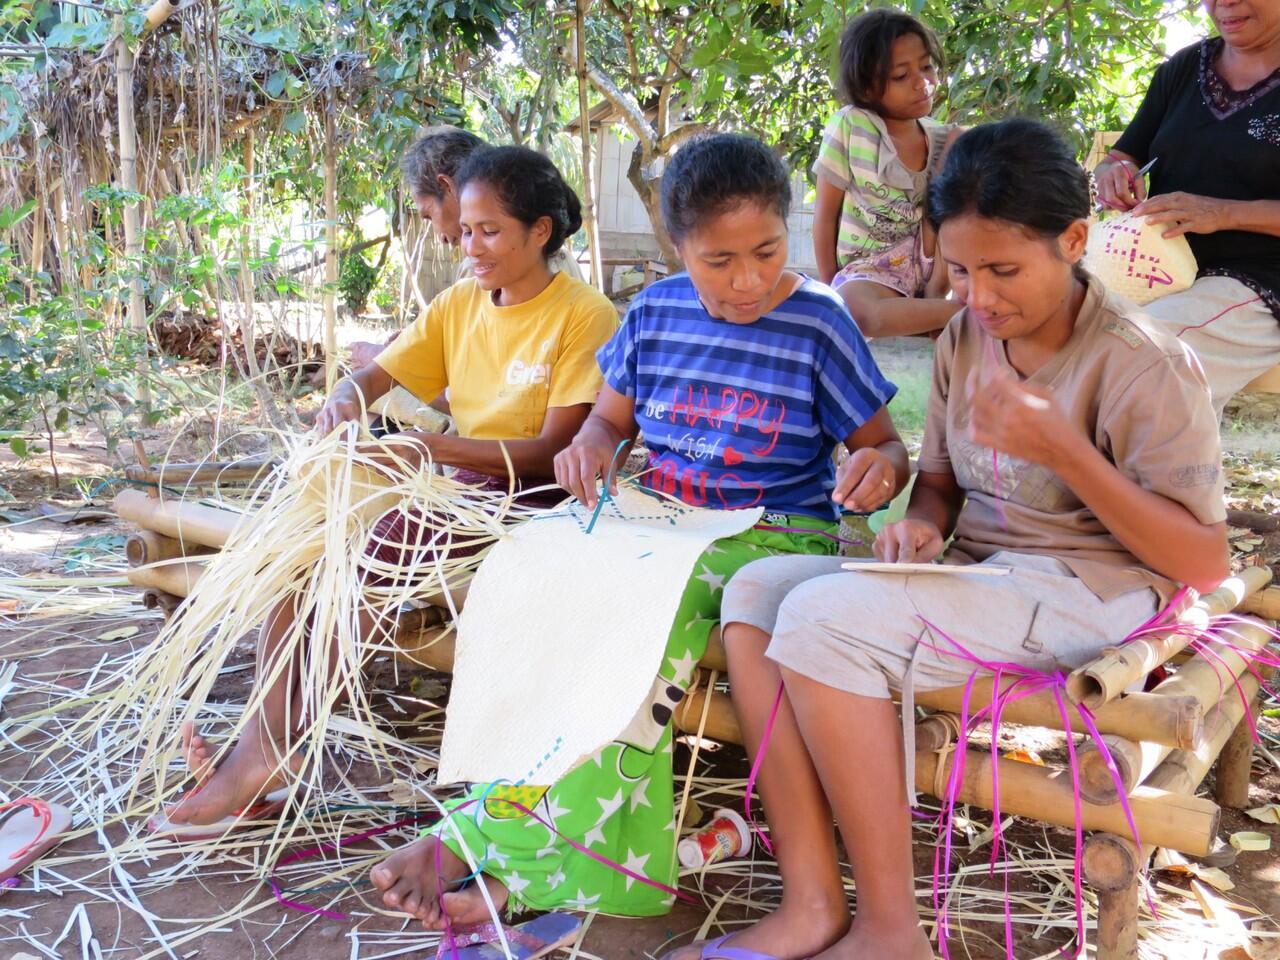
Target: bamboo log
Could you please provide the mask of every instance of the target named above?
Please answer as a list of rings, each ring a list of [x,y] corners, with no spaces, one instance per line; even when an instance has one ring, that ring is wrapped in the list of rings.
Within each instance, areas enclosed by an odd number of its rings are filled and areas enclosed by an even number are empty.
[[[213,548],[194,543],[187,543],[144,528],[129,536],[126,542],[126,557],[130,565],[138,567],[188,556],[200,556],[216,552]]]
[[[673,720],[676,729],[689,734],[697,734],[701,723],[704,705],[710,695],[710,702],[705,723],[702,727],[702,737],[742,745],[743,739],[737,717],[729,697],[717,691],[709,691],[704,687],[700,687],[684,698],[674,711]]]
[[[1113,734],[1136,741],[1143,740],[1180,747],[1188,747],[1195,743],[1202,728],[1203,708],[1195,698],[1134,693],[1106,704],[1094,713],[1094,721],[1100,732]],[[1061,729],[1062,721],[1058,705],[1051,692],[1041,692],[1009,703],[1002,712],[1003,719],[1012,723]],[[951,687],[937,690],[916,690],[916,703],[934,710],[961,713],[964,687]],[[987,678],[975,682],[970,703],[971,712],[989,704],[992,698],[994,680]],[[1067,712],[1073,731],[1083,734],[1089,732],[1075,709],[1069,706]],[[1015,681],[1010,678],[1005,688]]]
[[[1139,957],[1138,948],[1138,902],[1140,881],[1136,874],[1126,886],[1117,890],[1099,890],[1098,895],[1098,915],[1096,937],[1096,960],[1135,960]]]
[[[130,464],[125,467],[125,477],[131,481],[159,486],[183,484],[229,483],[255,480],[267,473],[281,462],[278,458],[257,457],[231,461],[216,461],[192,463],[168,463],[155,468],[138,464]]]
[[[1235,809],[1242,809],[1248,806],[1253,749],[1253,730],[1247,718],[1242,715],[1218,754],[1214,796],[1219,806]],[[1261,705],[1261,695],[1257,694],[1251,700],[1249,708],[1251,714],[1255,716]]]
[[[1269,587],[1245,598],[1239,608],[1239,612],[1250,614],[1272,621],[1280,621],[1280,587]]]
[[[1245,672],[1251,659],[1226,644],[1214,642],[1209,645],[1209,657],[1201,650],[1182,665],[1174,674],[1159,684],[1153,693],[1158,695],[1194,697],[1207,711],[1209,707],[1223,699],[1225,693],[1232,689],[1232,682]],[[1233,646],[1251,654],[1263,649],[1272,637],[1263,624],[1252,622],[1232,624],[1230,640]]]
[[[1251,702],[1259,688],[1259,680],[1250,674],[1240,681],[1243,695],[1233,688],[1225,695],[1218,708],[1210,711],[1206,718],[1204,735],[1194,748],[1174,751],[1160,764],[1144,782],[1144,787],[1190,795],[1196,790],[1243,716],[1246,702]],[[1163,846],[1170,846],[1154,837],[1149,837],[1143,832],[1141,838],[1143,842]]]
[[[1165,758],[1173,748],[1166,745],[1128,739],[1108,734],[1103,738],[1120,778],[1125,797],[1129,795]],[[1107,768],[1101,752],[1095,743],[1089,741],[1078,749],[1077,758],[1079,769],[1081,795],[1093,803],[1099,804],[1116,802],[1120,795],[1115,780]]]
[[[123,33],[123,17],[116,17],[114,23],[116,38],[117,121],[121,188],[134,195],[139,192],[137,173],[137,144],[133,91],[135,58]],[[129,325],[141,342],[138,364],[138,399],[145,424],[150,408],[149,362],[147,354],[147,320],[142,278],[135,275],[129,282],[129,300],[128,313]],[[138,204],[136,200],[127,200],[122,210],[125,239],[125,255],[131,261],[136,261],[143,252]]]
[[[1150,856],[1150,847],[1141,852],[1129,838],[1107,833],[1094,833],[1086,841],[1082,854],[1082,865],[1086,879],[1096,891],[1120,891],[1129,886]]]
[[[185,561],[187,562],[165,563],[160,565],[128,568],[126,575],[130,583],[136,586],[156,589],[178,597],[188,597],[205,571],[205,564],[198,561]]]
[[[915,726],[915,750],[920,751],[933,752],[941,749],[957,740],[959,729],[959,719],[955,714],[933,713],[917,722]]]
[[[1136,789],[1128,802],[1143,840],[1193,855],[1206,855],[1217,831],[1220,810],[1212,801],[1143,785]],[[1007,760],[999,760],[1000,812],[1070,827],[1075,825],[1075,808],[1070,777],[1056,769]],[[993,805],[991,756],[988,751],[968,750],[958,800],[990,809]],[[1118,804],[1097,805],[1081,801],[1081,823],[1086,830],[1102,830],[1119,835],[1129,832],[1124,812]],[[916,788],[932,795],[936,784],[947,784],[955,756],[948,754],[944,768],[939,770],[939,754],[920,750],[916,756]]]
[[[1184,633],[1163,632],[1152,636],[1139,638],[1107,651],[1096,660],[1074,671],[1068,678],[1067,691],[1072,700],[1095,710],[1114,698],[1186,646],[1191,638]],[[1272,577],[1269,567],[1251,567],[1225,581],[1215,590],[1201,598],[1178,618],[1180,623],[1203,630],[1211,617],[1227,613],[1239,606],[1243,599],[1265,587]]]
[[[181,541],[219,548],[224,546],[237,525],[246,515],[202,504],[160,500],[137,490],[126,489],[117,494],[114,501],[114,508],[120,517],[133,522],[144,528]]]
[[[156,0],[146,12],[143,33],[148,33],[156,29],[178,9],[178,4],[169,0]]]

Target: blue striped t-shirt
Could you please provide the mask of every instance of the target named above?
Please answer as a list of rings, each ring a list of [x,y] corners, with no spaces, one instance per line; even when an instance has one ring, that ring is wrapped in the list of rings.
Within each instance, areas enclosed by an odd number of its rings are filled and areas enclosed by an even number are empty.
[[[763,505],[768,510],[835,520],[839,512],[829,497],[834,486],[833,448],[889,402],[897,388],[883,377],[842,300],[828,286],[806,278],[782,304],[749,325],[714,318],[705,310],[687,273],[655,283],[635,298],[619,331],[596,355],[608,385],[635,401],[635,416],[651,452],[646,484],[694,505],[726,510]]]

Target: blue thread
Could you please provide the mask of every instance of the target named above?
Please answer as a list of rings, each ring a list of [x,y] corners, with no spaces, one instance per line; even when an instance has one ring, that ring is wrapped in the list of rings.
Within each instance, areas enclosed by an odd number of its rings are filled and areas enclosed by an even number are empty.
[[[604,482],[601,494],[585,531],[588,535],[592,532],[605,503],[613,501],[611,490],[615,483],[618,466],[618,458],[631,440],[625,439],[619,443],[611,460],[609,470]]]

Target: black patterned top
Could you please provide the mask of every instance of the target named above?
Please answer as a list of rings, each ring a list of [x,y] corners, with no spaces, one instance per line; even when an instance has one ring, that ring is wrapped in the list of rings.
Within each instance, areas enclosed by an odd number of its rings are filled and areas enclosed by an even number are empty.
[[[1157,69],[1139,110],[1115,147],[1143,164],[1157,157],[1151,172],[1151,195],[1181,191],[1204,196],[1240,200],[1280,200],[1280,68],[1245,90],[1234,90],[1215,68],[1225,45],[1221,37],[1207,38],[1176,53]],[[1250,231],[1228,230],[1210,234],[1186,234],[1203,276],[1230,276],[1257,292],[1280,320],[1280,237]]]

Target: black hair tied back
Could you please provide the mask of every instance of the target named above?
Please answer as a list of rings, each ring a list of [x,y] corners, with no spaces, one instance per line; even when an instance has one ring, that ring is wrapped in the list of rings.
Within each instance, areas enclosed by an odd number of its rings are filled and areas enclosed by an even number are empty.
[[[1059,236],[1072,222],[1090,217],[1090,179],[1062,138],[1045,124],[1025,118],[1013,118],[976,127],[962,134],[950,147],[943,170],[930,182],[927,213],[935,229],[951,218],[973,212],[983,218],[1010,222],[1047,239]]]
[[[562,248],[566,239],[576,233],[582,226],[581,204],[575,192],[564,179],[552,161],[542,154],[524,147],[506,146],[487,148],[473,153],[459,172],[457,179],[459,193],[471,181],[483,182],[493,190],[505,211],[528,227],[532,227],[543,217],[549,218],[552,226],[550,235],[543,248],[543,257],[550,257]]]
[[[769,147],[757,139],[740,134],[722,133],[694,137],[679,148],[664,172],[661,187],[662,217],[669,234],[676,243],[707,221],[748,201],[773,210],[785,221],[790,209],[791,187],[786,167]]]

